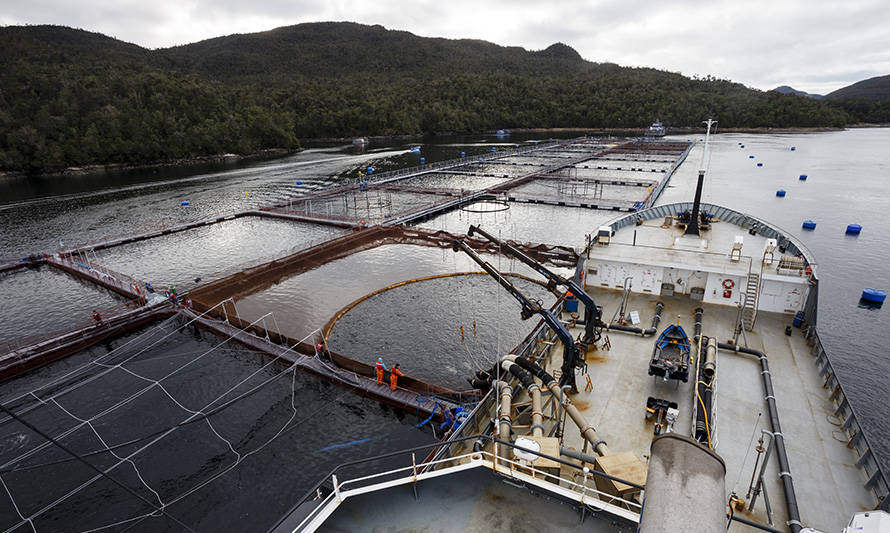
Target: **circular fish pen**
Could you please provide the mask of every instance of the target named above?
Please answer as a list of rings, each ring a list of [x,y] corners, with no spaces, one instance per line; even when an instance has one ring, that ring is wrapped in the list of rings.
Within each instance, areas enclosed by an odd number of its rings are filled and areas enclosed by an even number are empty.
[[[466,379],[476,371],[490,368],[497,358],[513,349],[532,329],[538,321],[537,316],[524,322],[520,317],[520,305],[484,272],[458,272],[413,279],[394,284],[359,298],[336,313],[322,329],[328,349],[352,359],[373,365],[380,356],[388,368],[397,362],[406,375],[440,386],[461,390],[468,388]],[[505,274],[517,289],[544,308],[551,307],[559,295],[548,290],[545,283],[517,274]]]
[[[460,210],[467,213],[493,213],[507,211],[511,207],[508,202],[500,200],[482,200],[474,203],[461,206]]]

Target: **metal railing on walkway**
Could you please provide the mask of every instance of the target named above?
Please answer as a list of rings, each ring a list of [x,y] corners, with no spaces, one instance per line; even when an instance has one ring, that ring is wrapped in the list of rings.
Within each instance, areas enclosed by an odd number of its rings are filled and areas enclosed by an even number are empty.
[[[494,452],[475,451],[452,457],[434,459],[417,462],[417,452],[433,448],[435,444],[379,455],[339,465],[308,492],[270,531],[280,531],[281,524],[302,505],[314,497],[320,500],[294,528],[290,531],[307,533],[317,530],[333,513],[348,498],[437,477],[455,474],[466,470],[483,467],[515,480],[547,491],[564,499],[571,500],[582,506],[607,513],[632,523],[638,523],[642,506],[635,501],[622,498],[599,490],[590,484],[597,477],[603,477],[642,490],[642,485],[584,467],[575,463],[534,451],[485,435],[473,435],[459,440],[483,439],[497,445],[493,447]],[[583,478],[582,484],[575,481],[576,475],[570,479],[536,468],[525,461],[512,459],[497,455],[498,445],[527,452],[574,470]],[[339,479],[337,475],[343,469],[364,463],[402,456],[410,455],[411,465],[344,480]],[[323,498],[318,498],[323,488],[329,492]]]

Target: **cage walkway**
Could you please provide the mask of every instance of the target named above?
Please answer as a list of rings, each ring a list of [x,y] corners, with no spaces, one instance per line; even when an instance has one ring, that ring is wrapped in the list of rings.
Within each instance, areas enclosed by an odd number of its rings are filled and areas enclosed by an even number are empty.
[[[457,408],[458,404],[440,397],[434,397],[401,387],[391,391],[388,380],[379,386],[375,379],[337,366],[332,362],[324,362],[319,357],[307,355],[275,343],[225,322],[199,315],[193,311],[185,309],[181,312],[201,326],[227,339],[228,338],[252,349],[293,364],[302,370],[310,372],[337,384],[348,388],[358,395],[368,397],[410,412],[415,412],[422,416],[438,415],[438,405],[447,409]],[[418,380],[412,379],[416,383],[423,383]],[[307,351],[304,346],[301,351]],[[434,388],[431,384],[426,386]]]

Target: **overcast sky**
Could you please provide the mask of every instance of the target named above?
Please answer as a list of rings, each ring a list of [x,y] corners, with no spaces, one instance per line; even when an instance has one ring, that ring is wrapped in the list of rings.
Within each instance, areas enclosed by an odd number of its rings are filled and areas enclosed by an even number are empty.
[[[786,84],[807,92],[826,93],[859,80],[890,73],[890,0],[614,0],[497,1],[475,0],[415,0],[397,3],[384,0],[71,0],[0,0],[0,24],[58,24],[96,31],[151,48],[165,47],[227,34],[261,31],[281,26],[314,21],[352,21],[408,31],[423,36],[482,39],[503,45],[541,49],[559,40],[575,48],[587,60],[631,66],[647,66],[686,74],[726,78],[765,90]]]

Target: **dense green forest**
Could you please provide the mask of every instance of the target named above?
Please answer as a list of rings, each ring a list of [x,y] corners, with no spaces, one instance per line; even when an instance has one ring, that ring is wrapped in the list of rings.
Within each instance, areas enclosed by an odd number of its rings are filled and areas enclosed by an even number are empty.
[[[136,164],[223,153],[246,154],[269,148],[297,149],[301,138],[481,131],[502,128],[643,128],[658,117],[669,126],[696,126],[705,117],[717,117],[722,127],[806,127],[839,126],[852,122],[890,121],[889,101],[869,99],[822,101],[798,96],[753,90],[727,80],[689,78],[674,73],[584,61],[571,47],[560,44],[535,52],[478,41],[423,38],[408,33],[349,23],[317,23],[281,28],[267,32],[223,37],[169,49],[149,50],[99,34],[57,26],[0,27],[0,169],[42,172],[95,163]]]

